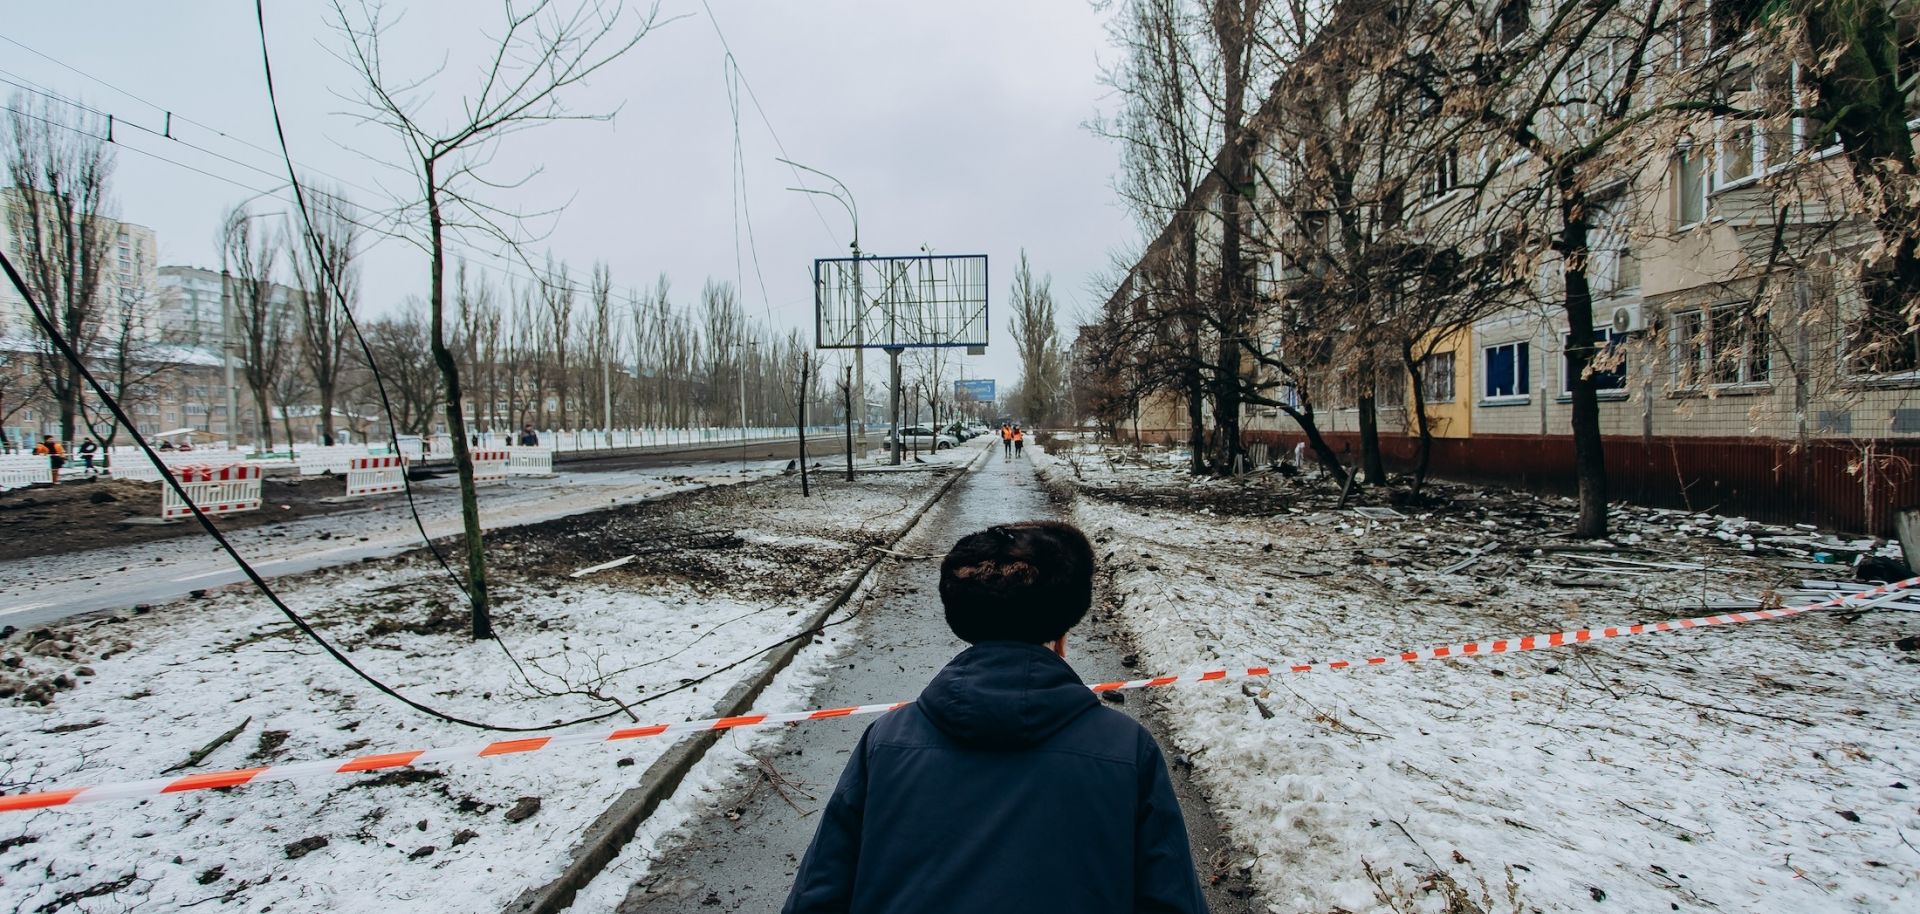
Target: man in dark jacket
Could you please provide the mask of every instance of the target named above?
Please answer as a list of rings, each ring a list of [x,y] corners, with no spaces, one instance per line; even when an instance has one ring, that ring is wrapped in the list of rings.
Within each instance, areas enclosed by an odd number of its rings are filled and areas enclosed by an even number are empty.
[[[1030,522],[992,528],[963,538],[942,562],[940,590],[948,624],[970,646],[938,673],[916,702],[882,716],[861,738],[831,798],[784,907],[785,914],[941,914],[945,912],[1024,911],[1064,914],[1207,911],[1161,751],[1143,726],[1100,703],[1059,655],[1066,633],[1090,607],[1094,555],[1084,535],[1066,523]]]

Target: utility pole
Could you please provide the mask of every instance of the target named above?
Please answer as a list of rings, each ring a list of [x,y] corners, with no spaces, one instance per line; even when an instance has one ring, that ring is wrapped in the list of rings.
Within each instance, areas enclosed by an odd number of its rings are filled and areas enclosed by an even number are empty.
[[[737,365],[738,394],[739,398],[741,439],[740,445],[742,470],[747,467],[747,417],[745,388],[744,384],[746,363],[746,349],[757,344],[752,341],[747,341],[739,345],[739,357]]]
[[[890,384],[890,435],[889,442],[890,456],[889,461],[890,465],[899,466],[902,462],[903,443],[900,441],[901,379],[899,360],[904,348],[897,346],[889,346],[884,348],[889,358]]]
[[[845,379],[842,384],[845,414],[846,432],[846,481],[852,483],[854,475],[854,450],[852,400],[853,367],[849,366],[845,368]]]
[[[802,357],[797,429],[798,434],[799,462],[803,497],[810,497],[806,443],[807,410],[809,397],[810,367],[810,354],[803,352]]]
[[[238,423],[237,396],[232,340],[233,332],[231,280],[223,244],[221,280],[221,345],[224,374],[226,410],[225,428],[229,449],[238,445],[236,432]]]

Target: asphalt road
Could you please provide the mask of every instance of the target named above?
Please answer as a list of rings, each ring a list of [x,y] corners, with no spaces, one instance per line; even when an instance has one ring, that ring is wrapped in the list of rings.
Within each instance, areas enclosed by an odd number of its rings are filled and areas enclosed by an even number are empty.
[[[92,613],[162,603],[246,580],[242,572],[210,538],[198,533],[135,545],[8,560],[0,546],[0,625],[23,630]],[[575,458],[563,455],[552,479],[518,478],[486,490],[482,502],[483,522],[488,530],[535,523],[652,497],[673,477],[692,477],[721,482],[776,472],[799,453],[796,441],[780,441]],[[423,543],[403,495],[373,497],[344,511],[230,532],[228,537],[259,573],[268,579],[399,554]],[[448,476],[415,483],[415,502],[428,533],[436,538],[455,535],[460,527],[456,482]],[[844,438],[809,446],[809,463],[823,463],[822,472],[844,465]]]
[[[812,837],[819,812],[867,721],[847,718],[791,729],[767,757],[783,782],[778,790],[756,772],[663,849],[646,877],[629,887],[618,914],[663,914],[688,911],[775,912],[783,904],[799,861]],[[966,646],[947,630],[937,596],[937,562],[905,561],[883,566],[862,607],[858,636],[841,657],[845,667],[813,695],[812,706],[832,707],[914,696],[943,664]],[[906,553],[942,554],[962,535],[997,523],[1058,516],[1030,464],[994,454],[955,485],[899,548]],[[1131,678],[1121,659],[1129,650],[1097,611],[1069,637],[1068,659],[1088,682]],[[1202,876],[1235,858],[1187,770],[1175,764],[1172,772]],[[1227,914],[1259,910],[1241,878],[1231,876],[1211,882],[1210,909]],[[1136,692],[1127,696],[1122,709],[1146,723],[1172,757],[1174,753],[1149,699]]]

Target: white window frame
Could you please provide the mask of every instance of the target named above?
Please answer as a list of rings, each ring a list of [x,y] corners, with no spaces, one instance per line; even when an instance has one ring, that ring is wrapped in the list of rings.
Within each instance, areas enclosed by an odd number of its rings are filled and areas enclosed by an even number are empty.
[[[1725,115],[1715,115],[1713,122],[1713,134],[1711,167],[1708,171],[1708,195],[1752,184],[1768,173],[1767,134],[1765,120],[1736,118]],[[1738,130],[1748,135],[1749,145],[1745,159],[1748,169],[1747,174],[1729,179],[1727,167],[1730,161],[1727,146],[1727,141],[1735,124]],[[1759,70],[1749,68],[1728,80],[1744,78],[1744,88],[1739,91],[1751,97],[1757,90],[1759,83]]]
[[[1623,354],[1618,369],[1609,369],[1609,373],[1618,373],[1621,377],[1621,387],[1599,388],[1595,392],[1603,398],[1620,398],[1628,393],[1631,376],[1631,363]],[[1609,325],[1596,325],[1591,332],[1601,335],[1596,341],[1600,354],[1625,346],[1629,338],[1627,334],[1616,333]],[[1559,399],[1566,400],[1571,398],[1571,377],[1566,353],[1570,334],[1561,335],[1560,386]]]
[[[1670,346],[1673,385],[1679,391],[1722,390],[1740,388],[1768,389],[1773,386],[1773,333],[1765,315],[1753,313],[1751,301],[1733,301],[1675,311]],[[1716,377],[1721,365],[1721,353],[1717,351],[1716,342],[1726,320],[1754,322],[1744,332],[1736,329],[1742,352],[1733,364],[1734,376],[1730,381]],[[1755,369],[1764,362],[1757,354],[1764,357],[1765,377]],[[1754,327],[1763,338],[1756,343]]]
[[[1434,352],[1422,358],[1419,364],[1420,372],[1417,381],[1421,386],[1423,400],[1428,405],[1457,403],[1458,399],[1458,357],[1455,351],[1449,350],[1444,352]],[[1443,380],[1445,384],[1444,395],[1434,389],[1433,384]],[[1444,366],[1446,370],[1440,371],[1438,366]]]
[[[1502,343],[1483,344],[1482,348],[1480,396],[1478,400],[1480,405],[1496,406],[1526,404],[1532,401],[1532,346],[1529,340],[1511,340]],[[1492,364],[1491,353],[1499,349],[1514,349],[1513,366],[1514,370],[1510,385],[1515,392],[1508,394],[1491,394],[1492,379],[1489,373]]]

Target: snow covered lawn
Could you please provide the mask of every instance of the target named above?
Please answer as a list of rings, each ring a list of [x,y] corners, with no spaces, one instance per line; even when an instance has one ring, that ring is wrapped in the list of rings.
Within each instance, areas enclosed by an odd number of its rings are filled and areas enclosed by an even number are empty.
[[[1554,650],[1161,690],[1186,763],[1194,764],[1275,912],[1568,911],[1886,912],[1920,907],[1920,664],[1889,643],[1920,630],[1913,613],[1873,609],[1638,637]],[[1620,558],[1652,566],[1589,574],[1583,553],[1551,551],[1573,515],[1567,502],[1442,486],[1452,504],[1371,518],[1332,509],[1333,494],[1276,478],[1188,483],[1172,459],[1114,462],[1080,453],[1075,518],[1098,541],[1118,615],[1136,638],[1142,673],[1370,656],[1439,644],[1701,614],[1702,605],[1762,597],[1817,574],[1752,552],[1768,531],[1736,520],[1619,508]],[[1075,466],[1041,455],[1053,479],[1073,482]]]
[[[784,639],[845,581],[871,546],[892,540],[944,474],[877,472],[848,482],[817,476],[814,499],[802,500],[793,477],[704,490],[507,531],[490,538],[500,643],[468,641],[462,599],[440,567],[421,553],[281,580],[280,593],[371,672],[410,696],[457,715],[529,726],[612,710],[613,718],[576,729],[609,730],[633,721],[597,695],[618,696],[643,724],[709,716],[718,697],[754,667],[749,662],[689,689],[667,692]],[[489,911],[558,874],[580,832],[669,745],[664,741],[636,741],[369,775],[338,776],[0,817],[0,906],[10,910],[169,910],[210,899],[248,911]],[[323,656],[257,594],[228,592],[8,642],[2,676],[16,684],[58,672],[72,684],[44,706],[15,697],[0,706],[0,781],[11,792],[155,777],[238,724],[241,732],[189,770],[208,770],[474,742],[499,737],[426,718],[382,697]],[[575,579],[571,572],[628,555],[628,563]]]

